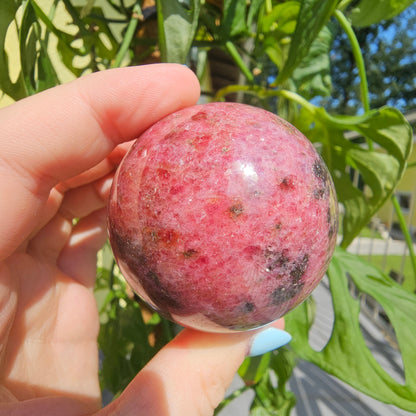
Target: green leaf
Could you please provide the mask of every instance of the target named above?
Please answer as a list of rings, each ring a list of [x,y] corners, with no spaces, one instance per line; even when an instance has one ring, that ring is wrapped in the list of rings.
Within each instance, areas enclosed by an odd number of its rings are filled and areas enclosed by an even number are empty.
[[[413,141],[413,136],[411,127],[402,114],[394,108],[386,107],[372,111],[360,117],[332,117],[322,109],[308,104],[295,122],[298,126],[311,141],[322,143],[322,155],[326,162],[331,173],[337,192],[338,200],[344,205],[345,213],[343,220],[343,237],[342,246],[346,248],[375,214],[390,197],[401,179],[406,167],[407,160],[411,152]],[[346,130],[355,131],[371,142],[377,144],[373,150],[368,149],[364,143],[356,143],[344,137]]]
[[[327,22],[337,6],[338,0],[302,0],[300,9],[297,20],[295,31],[291,39],[291,43],[288,57],[283,68],[278,75],[277,84],[281,83],[291,76],[295,69],[307,54],[314,40]]]
[[[25,84],[26,92],[30,95],[35,93],[60,84],[58,77],[48,54],[47,35],[43,39],[41,30],[35,10],[33,6],[32,1],[28,1],[24,6],[22,20],[19,32],[19,44],[22,73]]]
[[[286,385],[292,374],[293,370],[296,365],[295,355],[293,351],[284,347],[270,354],[271,358],[270,367],[268,371],[264,371],[263,375],[259,382],[253,387],[256,394],[252,403],[250,415],[264,415],[289,416],[292,408],[296,405],[296,398],[293,393],[286,389]],[[272,371],[277,381],[277,389],[271,377]]]
[[[185,63],[190,48],[197,28],[199,16],[200,4],[200,0],[190,0],[190,6],[187,8],[184,1],[174,0],[158,0],[157,7],[161,58],[163,62],[168,62]]]
[[[247,16],[247,28],[250,29],[260,9],[264,2],[264,0],[253,0],[249,2],[251,3],[250,4]]]
[[[222,21],[221,22],[221,31],[222,37],[226,40],[241,34],[246,33],[248,29],[246,23],[246,2],[239,0],[224,0]]]
[[[108,389],[115,395],[119,394],[156,353],[162,345],[152,345],[149,340],[149,336],[157,322],[157,317],[152,317],[151,322],[145,323],[143,319],[141,309],[137,302],[127,296],[125,285],[107,270],[101,269],[95,289],[95,294],[100,307],[100,331],[98,339],[99,346],[103,356],[102,367],[100,371],[100,377],[101,387]],[[107,279],[107,289],[103,284]],[[168,342],[165,338],[164,343]]]
[[[380,111],[374,112],[370,118],[358,124],[355,128],[356,131],[361,133],[367,138],[377,143],[398,159],[400,163],[404,163],[410,155],[412,147],[413,140],[409,140],[413,133],[410,125],[400,111],[394,108],[388,107],[383,107]]]
[[[19,100],[27,95],[22,75],[21,72],[15,82],[11,81],[9,70],[9,63],[8,56],[5,50],[5,43],[6,37],[9,27],[13,24],[18,7],[18,3],[14,0],[2,0],[0,3],[0,69],[1,67],[0,76],[0,89],[14,100]]]
[[[270,363],[270,354],[266,354],[256,357],[249,357],[244,360],[243,364],[239,367],[238,373],[245,383],[245,384],[250,386],[258,383],[264,375],[265,372],[268,371]]]
[[[377,7],[375,7],[374,0],[361,0],[351,12],[352,25],[362,27],[378,23],[384,20],[390,19],[399,14],[414,2],[414,0],[377,0]]]
[[[71,17],[73,25],[77,26],[78,32],[75,37],[57,28],[52,19],[44,13],[35,0],[30,0],[39,19],[45,24],[47,31],[57,37],[58,43],[57,49],[62,63],[76,76],[80,76],[87,67],[97,71],[97,64],[100,63],[106,67],[114,57],[118,48],[118,43],[104,18],[104,14],[101,8],[97,7],[92,9],[95,17],[87,16],[81,19],[77,9],[67,0],[63,1],[67,11]],[[45,74],[49,73],[49,76],[53,76],[53,66],[48,64],[47,44],[41,48],[41,55],[39,61],[43,61]],[[74,58],[78,56],[88,56],[90,57],[84,68],[74,67]],[[83,43],[81,47],[77,48],[72,46],[74,38],[82,38]]]
[[[343,247],[347,246],[372,217],[390,197],[402,177],[406,167],[407,160],[411,152],[413,141],[413,135],[411,127],[402,114],[396,109],[386,107],[371,113],[371,117],[364,121],[353,126],[353,130],[357,131],[373,142],[377,143],[380,147],[371,151],[356,146],[346,152],[346,163],[359,171],[365,183],[371,190],[371,194],[367,195],[364,189],[351,200],[345,201],[348,207],[343,221],[344,229]],[[343,185],[338,190],[339,196],[344,190]],[[359,204],[359,210],[354,209]],[[357,195],[360,201],[356,200]]]
[[[398,183],[404,170],[404,165],[402,165],[391,155],[382,154],[375,151],[363,150],[357,146],[344,153],[346,164],[351,167],[359,173],[364,182],[363,186],[355,183],[356,179],[352,177],[352,173],[346,173],[336,177],[334,180],[335,185],[338,190],[339,201],[343,203],[345,208],[345,214],[343,220],[343,237],[342,246],[347,247],[358,234],[361,229],[367,224],[371,218],[381,207],[391,195],[394,189]]]
[[[256,386],[255,391],[255,396],[250,409],[250,416],[278,416],[282,415],[278,407],[278,396],[276,393],[275,388],[271,380],[269,371]]]
[[[48,53],[46,42],[42,39],[40,40],[41,48],[39,52],[39,56],[37,62],[37,74],[36,85],[36,92],[42,91],[60,84],[57,74]]]
[[[94,27],[94,31],[90,31],[89,34],[83,37],[86,49],[89,50],[94,49],[97,59],[101,60],[105,59],[111,61],[116,55],[119,45],[108,25],[105,21],[105,16],[103,10],[99,7],[91,9],[95,17],[86,16],[83,20],[84,24],[90,27]],[[108,45],[102,41],[102,37],[106,38]],[[102,19],[96,18],[101,17]]]
[[[316,351],[308,344],[307,307],[303,304],[286,316],[286,327],[293,337],[291,345],[300,357],[317,365],[325,371],[337,377],[362,392],[380,401],[394,405],[412,412],[416,412],[416,376],[413,365],[416,361],[416,321],[412,317],[416,316],[416,295],[407,291],[382,272],[357,256],[337,248],[328,270],[335,320],[329,341],[321,351]],[[406,383],[402,384],[391,377],[376,360],[367,346],[359,324],[360,300],[352,297],[350,293],[348,277],[350,277],[360,292],[368,294],[379,303],[387,315],[396,335],[402,358]]]
[[[305,98],[310,99],[315,96],[326,96],[330,94],[331,87],[330,68],[330,60],[329,55],[332,44],[332,34],[328,26],[324,26],[312,43],[308,53],[293,72],[292,77],[298,92]]]
[[[80,17],[83,19],[84,18],[90,14],[95,4],[96,0],[87,0],[85,5],[82,8],[80,13]]]
[[[264,15],[259,23],[259,31],[264,35],[271,35],[276,39],[281,39],[282,37],[290,35],[294,33],[296,26],[296,22],[299,14],[300,6],[298,1],[289,1],[275,5],[272,9],[270,13]]]
[[[19,30],[19,47],[21,68],[21,72],[24,80],[26,92],[29,95],[34,93],[36,89],[34,75],[36,62],[38,53],[37,52],[37,43],[38,41],[34,25],[38,25],[36,15],[30,1],[28,1],[23,6],[23,12],[21,24]]]
[[[287,390],[287,385],[292,375],[294,368],[297,366],[299,359],[296,353],[292,349],[287,346],[285,346],[274,352],[272,355],[271,369],[274,371],[277,378],[277,386],[276,393],[278,393],[279,397],[277,405],[280,411],[279,415],[285,415],[289,416],[293,407],[296,405],[296,396],[291,391]]]
[[[282,68],[286,59],[288,47],[287,42],[288,36],[292,35],[296,27],[296,22],[300,7],[299,3],[295,1],[286,1],[288,2],[276,4],[269,13],[262,16],[259,22],[259,36],[257,49],[259,49],[259,54],[261,55],[265,52],[278,68]]]
[[[52,21],[44,12],[40,6],[39,6],[35,0],[30,0],[31,4],[35,11],[38,18],[44,23],[48,30],[52,33],[59,39],[65,41],[66,45],[70,45],[74,39],[73,36],[57,28]]]
[[[73,72],[77,76],[81,75],[81,71],[73,66],[73,60],[75,56],[80,55],[80,51],[77,49],[72,47],[71,45],[74,39],[73,35],[71,35],[57,28],[52,21],[43,11],[39,6],[35,0],[31,0],[32,5],[38,18],[45,24],[47,30],[52,33],[57,37],[58,41],[58,45],[57,49],[62,61],[67,68]],[[65,0],[64,3],[68,3]],[[72,22],[75,24],[75,21]]]

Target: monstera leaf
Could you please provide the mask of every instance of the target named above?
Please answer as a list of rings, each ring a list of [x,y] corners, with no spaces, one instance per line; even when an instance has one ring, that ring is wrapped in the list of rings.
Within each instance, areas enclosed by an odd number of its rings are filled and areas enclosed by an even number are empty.
[[[322,350],[318,352],[311,347],[308,341],[308,313],[306,302],[286,316],[286,327],[293,337],[291,345],[300,356],[361,391],[380,401],[393,404],[409,411],[416,412],[416,376],[413,365],[416,361],[416,321],[408,318],[416,315],[416,294],[408,292],[386,275],[370,264],[338,247],[328,270],[334,313],[334,323],[330,339]],[[405,383],[402,384],[391,377],[376,360],[367,346],[359,324],[360,302],[351,296],[349,286],[349,277],[360,292],[367,294],[381,305],[395,331],[404,366]]]
[[[366,115],[358,117],[331,117],[324,109],[308,105],[307,109],[303,110],[295,122],[311,141],[315,142],[321,150],[333,178],[337,192],[338,200],[345,207],[343,221],[343,239],[341,244],[345,249],[359,233],[362,228],[367,225],[371,218],[390,197],[400,180],[406,167],[406,162],[412,149],[413,137],[411,127],[402,114],[398,110],[388,107],[370,111]],[[346,131],[356,131],[362,140],[354,141],[345,137]]]

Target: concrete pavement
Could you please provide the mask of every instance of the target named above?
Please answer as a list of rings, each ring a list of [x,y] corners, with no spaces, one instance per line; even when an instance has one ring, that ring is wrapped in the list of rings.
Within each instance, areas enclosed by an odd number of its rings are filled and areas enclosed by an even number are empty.
[[[384,239],[374,239],[363,237],[357,237],[351,244],[348,248],[348,251],[354,254],[367,255],[399,255],[399,256],[408,254],[408,249],[405,242],[400,240],[394,240],[390,238]],[[415,252],[416,250],[416,244],[413,245]]]

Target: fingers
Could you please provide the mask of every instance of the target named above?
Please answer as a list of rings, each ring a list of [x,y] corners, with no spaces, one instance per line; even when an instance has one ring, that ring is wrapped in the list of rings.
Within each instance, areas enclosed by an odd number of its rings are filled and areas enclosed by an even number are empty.
[[[54,263],[59,254],[69,237],[72,231],[72,221],[59,212],[36,234],[36,236],[29,241],[26,248],[27,253],[39,259],[50,263]]]
[[[43,207],[53,186],[97,165],[121,142],[134,139],[145,129],[167,114],[196,102],[199,94],[199,86],[193,74],[182,65],[154,65],[105,71],[81,78],[75,81],[30,97],[0,111],[0,146],[2,150],[0,157],[0,195],[7,195],[0,207],[0,227],[2,234],[0,245],[0,259],[9,254],[20,245],[31,232],[41,217]]]
[[[107,408],[103,410],[103,415],[136,415],[139,408],[141,414],[162,416],[211,415],[222,399],[236,372],[249,351],[254,337],[263,336],[265,329],[243,333],[227,334],[213,334],[185,329],[170,343],[157,354],[152,360],[138,375],[118,399]],[[274,340],[274,345],[268,341],[267,350],[281,346],[289,341],[287,332],[275,329],[283,327],[283,319],[273,323],[274,331],[279,335]],[[257,352],[261,352],[257,345]],[[284,339],[282,343],[282,333]]]
[[[113,178],[113,174],[110,174],[94,182],[69,191],[64,196],[60,210],[63,214],[69,218],[83,218],[90,214],[90,213],[106,206],[106,202],[109,194]]]
[[[86,254],[91,245],[91,241],[96,241],[94,236],[100,235],[98,242],[93,244],[93,248],[100,249],[104,242],[106,237],[106,210],[104,209],[111,185],[113,175],[111,174],[96,181],[74,189],[68,190],[60,199],[60,205],[52,217],[30,240],[26,248],[27,252],[37,257],[50,263],[54,263],[60,254],[65,245],[82,247],[81,243],[86,242]],[[72,268],[79,268],[82,274],[84,272],[82,263],[76,263],[72,262]],[[76,227],[73,230],[73,219],[80,219]],[[90,259],[91,256],[89,252],[86,258]],[[58,196],[54,200],[59,201]],[[91,228],[89,231],[87,227]],[[81,235],[85,237],[80,238]]]
[[[85,211],[91,212],[104,206],[103,201],[107,199],[109,189],[112,178],[116,168],[133,142],[133,141],[119,144],[108,156],[108,157],[92,168],[74,177],[60,183],[52,189],[40,215],[39,219],[29,238],[33,238],[56,214],[61,206],[63,199],[65,195],[65,202],[62,210],[69,219],[82,217],[86,216]],[[97,200],[97,195],[99,198],[99,204],[91,207],[91,199]],[[106,194],[103,193],[103,186],[106,186]],[[76,194],[83,194],[82,198],[75,195]],[[77,191],[76,188],[81,188],[81,191]],[[92,195],[87,195],[90,190]],[[74,205],[77,201],[77,206]]]
[[[103,160],[93,167],[83,172],[82,173],[67,180],[60,182],[56,187],[61,193],[93,182],[102,178],[110,173],[115,171],[125,154],[134,142],[133,140],[119,145]]]

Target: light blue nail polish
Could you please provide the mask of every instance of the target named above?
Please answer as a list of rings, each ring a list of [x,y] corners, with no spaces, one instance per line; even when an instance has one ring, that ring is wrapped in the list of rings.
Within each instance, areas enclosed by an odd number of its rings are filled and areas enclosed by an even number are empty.
[[[248,356],[252,356],[250,357],[261,355],[281,347],[289,343],[292,338],[290,334],[285,331],[271,327],[262,331],[255,335],[252,341]]]

